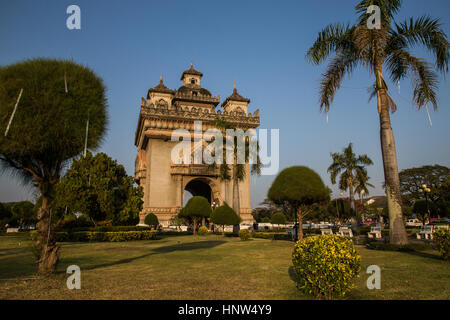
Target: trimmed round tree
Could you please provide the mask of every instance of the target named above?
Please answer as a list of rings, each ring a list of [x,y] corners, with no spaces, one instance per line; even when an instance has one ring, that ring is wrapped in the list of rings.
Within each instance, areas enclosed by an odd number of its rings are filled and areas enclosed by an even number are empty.
[[[302,230],[303,219],[310,211],[308,207],[315,203],[318,203],[328,201],[330,197],[330,190],[326,187],[318,174],[307,167],[303,166],[294,166],[283,170],[276,178],[269,189],[268,198],[278,205],[286,204],[292,207],[297,213],[296,218],[298,218],[299,227],[298,230],[298,239],[303,240],[303,228]]]
[[[214,224],[221,225],[222,227],[222,235],[224,235],[224,229],[225,225],[238,225],[241,221],[241,219],[231,207],[225,202],[222,206],[217,207],[212,213],[211,216],[211,220]]]
[[[150,213],[145,216],[144,223],[148,225],[149,226],[156,228],[159,224],[159,221],[157,217],[154,213]]]
[[[286,224],[286,217],[282,212],[278,212],[274,214],[273,214],[270,221],[271,221],[271,224]]]
[[[42,201],[37,214],[37,228],[38,234],[35,247],[39,273],[44,274],[53,272],[57,263],[59,249],[57,245],[53,230],[50,226],[56,219],[51,217],[55,184],[59,181],[62,168],[72,159],[83,152],[87,134],[87,148],[94,149],[99,146],[106,129],[107,119],[107,102],[103,82],[91,69],[67,60],[45,59],[33,59],[0,68],[0,165],[16,173],[26,182],[33,183],[40,192]]]
[[[201,196],[195,196],[190,199],[182,210],[181,210],[179,215],[182,217],[188,217],[192,219],[193,223],[193,230],[195,236],[196,230],[198,222],[203,218],[207,218],[211,216],[212,209],[210,204],[206,198]]]

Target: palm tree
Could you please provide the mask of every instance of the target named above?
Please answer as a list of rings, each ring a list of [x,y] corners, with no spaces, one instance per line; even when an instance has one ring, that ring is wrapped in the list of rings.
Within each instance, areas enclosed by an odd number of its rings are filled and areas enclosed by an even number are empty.
[[[359,196],[361,203],[362,206],[363,202],[363,196],[365,195],[369,195],[369,187],[373,188],[376,187],[372,184],[368,182],[370,178],[368,175],[367,170],[364,170],[360,172],[359,171],[355,178],[355,191]]]
[[[340,87],[344,76],[351,73],[358,65],[365,67],[376,80],[371,93],[371,98],[376,96],[380,123],[380,135],[386,185],[386,192],[390,222],[390,242],[396,244],[407,244],[407,237],[402,215],[402,205],[398,168],[394,138],[390,120],[390,111],[395,113],[396,105],[388,93],[388,88],[384,75],[386,69],[394,84],[412,74],[414,87],[413,102],[420,108],[430,103],[437,109],[437,102],[436,91],[438,82],[436,73],[428,62],[411,54],[410,48],[421,44],[433,54],[437,71],[444,73],[448,72],[449,46],[446,35],[443,31],[439,20],[424,16],[416,20],[412,18],[398,24],[394,20],[394,16],[400,9],[402,0],[362,0],[356,5],[355,9],[359,17],[356,25],[333,24],[328,26],[320,32],[316,41],[307,53],[307,57],[312,64],[320,64],[333,54],[327,69],[322,78],[320,90],[320,106],[322,111],[328,112],[336,92]],[[380,7],[381,17],[381,28],[369,28],[367,23],[372,16],[366,11],[371,4]]]
[[[233,185],[233,197],[232,208],[240,218],[240,205],[239,186],[239,182],[244,180],[246,173],[246,167],[249,161],[250,155],[250,141],[249,137],[245,137],[245,164],[238,163],[238,148],[237,137],[229,137],[225,134],[227,129],[231,129],[235,130],[236,128],[224,120],[217,120],[215,123],[215,127],[221,131],[224,137],[223,146],[223,159],[226,159],[227,144],[225,140],[233,138],[233,164],[227,164],[226,161],[219,165],[219,179],[222,181],[228,181],[232,179]],[[261,162],[258,154],[255,164],[254,162],[251,167],[251,174],[255,174],[260,175],[261,171]],[[235,233],[238,232],[238,228],[235,228]],[[259,151],[259,146],[257,146],[257,151]],[[211,166],[216,166],[216,163]]]
[[[357,157],[353,151],[352,142],[347,147],[343,149],[343,153],[333,153],[331,154],[333,162],[327,170],[330,175],[332,184],[336,184],[336,179],[338,175],[340,175],[339,184],[339,188],[344,191],[348,189],[349,191],[350,202],[352,215],[355,215],[355,202],[354,197],[355,187],[357,184],[358,178],[368,174],[365,165],[372,165],[373,163],[371,159],[365,154]]]

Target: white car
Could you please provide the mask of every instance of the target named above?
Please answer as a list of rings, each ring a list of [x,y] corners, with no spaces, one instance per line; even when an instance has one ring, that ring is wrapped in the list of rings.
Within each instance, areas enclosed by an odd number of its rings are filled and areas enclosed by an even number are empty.
[[[406,226],[417,227],[421,226],[424,224],[418,219],[408,219],[406,223]]]

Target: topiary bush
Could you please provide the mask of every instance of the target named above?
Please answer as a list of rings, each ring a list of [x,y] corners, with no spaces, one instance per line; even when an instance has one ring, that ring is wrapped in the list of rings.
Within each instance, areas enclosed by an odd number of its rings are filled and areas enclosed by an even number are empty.
[[[206,198],[201,196],[193,196],[186,204],[179,213],[180,218],[188,218],[192,220],[193,224],[193,232],[195,236],[198,223],[202,218],[210,218],[212,211],[211,206]]]
[[[344,296],[352,287],[351,283],[354,278],[358,277],[361,267],[361,260],[351,240],[337,235],[324,235],[322,236],[311,236],[297,242],[293,252],[292,259],[295,272],[298,278],[298,288],[305,293],[313,296],[318,299],[331,299]]]
[[[450,255],[450,229],[441,229],[436,231],[433,235],[434,239],[433,240],[433,244],[439,252],[444,260],[448,260]]]
[[[250,230],[246,229],[243,229],[239,231],[239,236],[241,240],[246,241],[250,239],[251,238],[251,234]]]
[[[144,223],[149,226],[157,228],[156,227],[159,225],[159,221],[157,217],[154,213],[150,213],[145,216]]]
[[[199,228],[197,232],[199,234],[197,235],[204,236],[208,233],[208,229],[204,226],[203,226]]]
[[[231,207],[230,207],[225,201],[223,205],[218,207],[212,212],[211,216],[211,220],[214,224],[222,226],[222,233],[224,236],[225,225],[238,225],[241,221],[241,219]]]

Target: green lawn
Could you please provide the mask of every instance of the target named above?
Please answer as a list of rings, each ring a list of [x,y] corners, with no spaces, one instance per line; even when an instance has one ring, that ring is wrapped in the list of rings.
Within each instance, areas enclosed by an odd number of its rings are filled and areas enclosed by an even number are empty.
[[[155,241],[140,241],[117,243],[63,243],[57,273],[47,278],[37,278],[30,241],[23,237],[0,236],[0,299],[309,299],[296,289],[291,260],[292,242],[257,239],[245,242],[238,239],[210,235],[205,237],[195,236],[167,236]],[[362,257],[362,271],[347,299],[450,299],[450,263],[439,259],[436,251],[405,253],[367,250],[359,245],[358,249]],[[382,290],[367,290],[366,285],[367,275],[364,270],[371,264],[381,266]],[[81,290],[67,290],[65,269],[73,263],[81,267]]]

